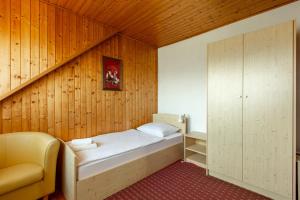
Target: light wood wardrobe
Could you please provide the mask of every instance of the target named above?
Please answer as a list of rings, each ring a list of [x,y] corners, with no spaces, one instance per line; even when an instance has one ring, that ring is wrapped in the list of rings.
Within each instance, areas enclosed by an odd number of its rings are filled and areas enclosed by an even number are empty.
[[[282,24],[212,43],[208,45],[208,165],[209,175],[214,176],[275,199],[295,199],[295,77],[296,73],[295,64],[295,24],[293,20]]]

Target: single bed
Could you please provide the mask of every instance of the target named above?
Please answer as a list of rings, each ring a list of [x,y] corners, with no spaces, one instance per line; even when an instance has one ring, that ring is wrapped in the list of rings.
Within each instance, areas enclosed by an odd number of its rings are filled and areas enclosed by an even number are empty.
[[[162,122],[170,124],[179,128],[181,132],[172,134],[163,138],[148,136],[144,134],[140,134],[138,130],[133,129],[118,133],[107,134],[94,137],[92,140],[104,144],[100,151],[96,149],[74,153],[67,143],[61,142],[64,144],[62,160],[62,189],[66,199],[69,200],[94,199],[103,199],[121,190],[161,169],[178,160],[183,158],[183,148],[182,146],[183,138],[182,134],[186,134],[186,122],[185,118],[182,123],[178,121],[179,115],[161,114],[153,114],[153,122]],[[114,141],[108,143],[105,141]]]

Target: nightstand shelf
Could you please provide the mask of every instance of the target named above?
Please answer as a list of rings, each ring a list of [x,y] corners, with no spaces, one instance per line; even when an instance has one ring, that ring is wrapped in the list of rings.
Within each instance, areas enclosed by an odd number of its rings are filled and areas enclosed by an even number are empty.
[[[188,146],[187,145],[186,150],[192,151],[196,153],[201,154],[205,156],[206,156],[206,145],[195,144],[193,145]]]
[[[206,141],[207,135],[204,133],[197,132],[193,132],[191,133],[185,134],[184,141],[184,157],[186,162],[189,162],[197,165],[198,166],[206,169],[207,167],[207,163],[206,165],[207,159],[207,148]]]
[[[206,156],[204,156],[200,154],[193,154],[187,157],[186,158],[186,162],[189,162],[197,165],[201,167],[206,169]]]

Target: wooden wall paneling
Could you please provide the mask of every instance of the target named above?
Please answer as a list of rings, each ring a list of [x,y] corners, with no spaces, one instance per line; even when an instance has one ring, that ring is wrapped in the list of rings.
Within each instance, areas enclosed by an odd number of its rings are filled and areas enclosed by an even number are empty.
[[[150,74],[152,81],[148,83],[151,88],[150,101],[149,103],[150,107],[150,113],[157,113],[156,106],[156,101],[155,97],[157,94],[156,95],[157,87],[157,82],[156,84],[157,78],[157,73],[156,68],[154,68],[152,67],[156,65],[156,59],[153,57],[157,57],[156,56],[154,48],[151,48],[150,51],[149,59],[150,61],[150,70],[151,76]]]
[[[67,140],[68,140],[69,129],[68,124],[69,126],[69,109],[68,86],[68,70],[69,64],[67,64],[61,71],[61,89],[62,87],[61,94],[61,102],[62,100],[61,109],[61,116],[62,120],[61,123],[62,139],[66,141]]]
[[[22,93],[18,93],[12,97],[12,129],[10,129],[14,132],[17,132],[22,131]]]
[[[55,7],[51,6],[48,6],[47,9],[47,30],[47,42],[48,40],[47,47],[47,62],[48,66],[52,66],[56,63],[55,59],[56,35],[55,36],[56,30],[56,11]]]
[[[111,110],[110,103],[110,91],[105,90],[104,93],[104,103],[103,108],[104,108],[103,110],[104,114],[103,116],[105,120],[104,124],[104,128],[105,126],[104,132],[109,132],[110,128],[110,114]],[[101,46],[103,46],[102,51],[102,52],[104,56],[108,56],[108,51],[107,49],[108,43],[107,41]]]
[[[55,116],[55,136],[60,138],[64,137],[62,134],[62,75],[61,77],[62,72],[62,68],[61,68],[59,69],[58,69],[54,72],[55,76],[55,100],[54,98],[55,106],[54,110]],[[61,61],[63,56],[63,37],[62,39],[63,31],[63,14],[61,9],[56,7],[55,12],[55,62],[57,63]]]
[[[154,113],[157,113],[158,109],[158,67],[153,67],[154,69],[154,73],[153,73],[155,77],[154,82],[153,80],[154,84],[154,95],[153,93],[154,101],[153,103],[154,107]],[[156,49],[155,48],[154,53],[152,57],[154,60],[153,66],[158,66],[158,50]]]
[[[127,91],[126,86],[123,85],[123,90],[121,98],[122,103],[121,108],[122,106],[122,115],[121,122],[122,122],[121,126],[123,129],[127,127],[126,122],[126,103],[127,99],[126,98],[126,94],[128,90]],[[119,36],[119,45],[118,43],[119,54],[120,58],[124,61],[122,58],[122,50],[123,52],[122,45],[123,47],[122,43],[123,41],[121,36],[119,34],[118,38]],[[124,63],[123,65],[123,76],[122,74],[123,80],[123,84],[125,80],[125,76],[124,74],[126,70],[124,70]]]
[[[1,68],[0,73],[1,82],[0,87],[0,93],[2,93],[6,92],[10,90],[10,50],[11,52],[10,45],[11,47],[10,42],[11,41],[10,36],[10,21],[11,17],[10,12],[10,0],[2,0],[0,6],[0,15],[2,16],[0,19],[0,44],[1,42],[0,55],[1,59],[0,60],[0,64]]]
[[[15,0],[11,2],[11,41],[11,57],[11,71],[10,75],[11,83],[11,88],[14,88],[18,86],[21,82],[21,71],[20,52],[21,54],[20,46],[21,40],[20,42],[21,36],[21,29],[20,25],[21,21],[21,15],[20,17],[21,11],[21,1],[19,0]]]
[[[83,32],[81,36],[80,35],[82,42],[83,48],[87,46],[88,44],[88,30],[89,32],[88,27],[88,22],[87,18],[83,18],[82,21],[82,28]]]
[[[149,107],[151,106],[148,106],[150,101],[149,98],[149,93],[151,93],[151,87],[149,87],[149,84],[148,84],[151,79],[150,68],[150,60],[148,59],[150,54],[150,49],[145,46],[145,54],[143,55],[144,59],[144,73],[143,71],[144,77],[144,97],[146,100],[144,104],[144,123],[148,122],[149,116],[147,113],[149,113]]]
[[[97,134],[97,112],[97,83],[98,85],[97,78],[97,68],[100,68],[101,65],[97,56],[98,54],[96,50],[94,49],[90,52],[92,53],[90,61],[91,71],[91,99],[92,123],[92,129],[91,133],[93,136]],[[94,34],[98,34],[95,32],[94,30]],[[97,28],[96,26],[95,28]]]
[[[135,85],[134,83],[135,79],[134,75],[135,69],[135,45],[131,45],[134,44],[132,40],[127,37],[121,37],[123,38],[122,43],[122,51],[124,63],[124,67],[126,67],[125,74],[126,74],[125,79],[125,87],[127,88],[126,93],[126,99],[127,97],[126,104],[126,114],[127,128],[129,127],[133,127],[134,123],[134,106],[133,106],[135,90]]]
[[[149,78],[147,73],[151,72],[148,68],[157,68],[147,63],[147,56],[151,56],[147,45],[141,43],[139,48],[135,40],[119,35],[110,39],[71,62],[42,78],[11,97],[2,101],[0,109],[1,115],[1,132],[21,131],[43,131],[66,140],[115,131],[119,131],[135,127],[139,124],[145,122],[147,117],[151,117],[146,106],[149,95],[147,81],[143,80]],[[9,37],[9,42],[4,52],[2,48],[2,54],[9,58],[7,66],[11,63],[19,63],[20,72],[17,72],[18,66],[14,71],[19,74],[19,82],[15,79],[18,75],[9,77],[8,91],[10,87],[10,82],[16,86],[52,66],[96,40],[113,31],[113,29],[86,18],[80,17],[62,9],[36,0],[20,1],[20,7],[16,4],[9,15],[6,32],[0,32],[3,37]],[[123,59],[123,73],[124,86],[123,91],[102,91],[102,55]],[[135,61],[137,57],[139,61],[137,69]],[[9,69],[6,74],[13,72],[13,68]],[[19,51],[17,43],[13,43],[19,40]],[[7,5],[10,12],[10,1]],[[0,23],[5,24],[2,17]],[[1,84],[2,90],[5,79]],[[126,116],[130,116],[129,123]],[[4,11],[2,3],[1,11]],[[137,49],[141,48],[140,54]],[[14,35],[10,39],[10,34]]]
[[[137,81],[136,88],[136,98],[137,106],[136,119],[137,123],[136,126],[138,126],[142,124],[142,104],[141,100],[142,92],[142,87],[143,87],[141,78],[142,74],[141,75],[142,62],[141,58],[142,52],[143,51],[141,43],[137,41],[135,41],[136,45],[136,56],[137,54],[136,61],[136,77]]]
[[[86,137],[87,129],[86,125],[87,121],[86,112],[87,112],[86,103],[86,68],[87,70],[86,63],[86,54],[80,58],[80,82],[81,92],[80,103],[81,111],[80,115],[81,115],[80,121],[81,125],[81,133],[80,137]]]
[[[0,135],[3,131],[2,126],[2,117],[3,115],[2,114],[2,109],[3,111],[2,107],[3,109],[2,105],[2,102],[0,102]]]
[[[61,77],[62,73],[60,72],[63,70],[59,69],[54,72],[55,80],[55,100],[54,98],[55,106],[54,110],[55,116],[55,136],[59,138],[65,137],[62,134],[62,96],[62,81]]]
[[[2,130],[4,133],[8,133],[11,132],[12,128],[12,99],[11,97],[3,101],[2,102]]]
[[[81,96],[81,68],[79,64],[79,59],[77,59],[75,60],[74,77],[74,85],[75,89],[74,94],[74,103],[75,115],[74,117],[75,133],[74,137],[76,138],[80,138],[81,136],[81,99],[80,100]]]
[[[44,3],[40,2],[39,9],[40,14],[39,17],[39,43],[40,47],[39,52],[39,73],[45,71],[48,67],[48,5]],[[46,132],[48,131],[48,121],[47,116],[48,118],[47,105],[47,77],[44,78],[40,80],[38,96],[39,112],[39,120],[40,124],[39,127],[39,131]]]
[[[31,15],[30,10],[31,12],[30,4],[31,6],[31,0],[22,0],[21,3],[21,25],[20,23],[21,31],[21,39],[20,43],[21,49],[21,53],[20,57],[21,63],[20,69],[21,73],[21,83],[22,83],[30,79],[30,73],[31,75],[30,68],[30,43],[31,45],[30,34],[31,28],[30,23]]]
[[[55,135],[55,73],[52,73],[48,75],[47,80],[47,115],[48,123],[47,121],[48,126],[48,130],[47,132],[52,135]]]
[[[55,21],[55,55],[55,62],[57,63],[61,61],[63,56],[63,42],[62,38],[63,30],[63,14],[61,9],[60,8],[56,8]]]
[[[148,116],[148,113],[152,113],[153,111],[153,100],[152,100],[154,92],[154,87],[152,87],[153,84],[151,83],[155,80],[154,71],[154,70],[152,66],[153,64],[153,59],[151,59],[153,54],[152,52],[153,52],[152,48],[149,48],[147,54],[147,64],[148,74],[147,72],[148,79],[146,88],[149,88],[148,95],[148,105],[150,105],[146,107],[147,122],[152,120],[152,118]]]
[[[39,51],[40,55],[39,56],[39,65],[40,67],[39,72],[41,72],[45,71],[48,67],[48,52],[47,54],[48,49],[47,44],[48,46],[48,5],[45,3],[40,2],[40,6],[39,11],[40,11],[39,22],[40,26],[39,27],[40,49]]]
[[[121,107],[122,111],[121,116],[121,122],[120,126],[122,130],[125,126],[125,130],[127,126],[126,121],[126,100],[127,102],[126,95],[127,91],[128,91],[125,85],[124,84],[126,80],[125,76],[126,78],[125,72],[127,69],[125,71],[124,66],[123,51],[123,44],[122,44],[124,40],[123,41],[121,35],[118,35],[118,44],[119,58],[122,60],[123,64],[122,76],[123,80],[123,84],[122,93],[120,99],[121,97]]]
[[[118,131],[122,130],[123,128],[122,124],[123,114],[123,113],[127,112],[122,108],[124,108],[122,99],[124,91],[122,87],[122,91],[118,92],[117,95],[117,108],[115,110],[115,114],[116,112],[118,117],[117,119],[117,123]],[[119,47],[121,41],[118,34],[116,37],[116,41],[114,45],[115,50],[116,54],[116,55],[120,60],[121,58],[121,51]],[[122,72],[122,77],[123,75],[123,70]]]
[[[96,58],[96,62],[98,65],[96,63],[96,98],[97,98],[96,102],[97,106],[97,112],[96,116],[97,122],[97,133],[101,133],[103,129],[103,126],[104,122],[102,116],[102,107],[103,101],[102,96],[103,98],[102,85],[102,49],[100,44],[97,48],[96,46],[95,49],[96,55],[95,53]],[[98,25],[97,32],[98,38],[99,38],[103,37],[104,33],[103,26],[99,26],[99,24],[96,25]]]
[[[62,47],[63,47],[62,58],[65,59],[69,57],[70,55],[70,14],[68,12],[62,11],[62,42],[63,40]]]
[[[104,93],[106,93],[103,89],[103,75],[102,60],[104,53],[104,49],[102,44],[99,49],[100,53],[100,59],[101,65],[100,70],[100,74],[98,75],[100,79],[100,89],[101,91],[100,96],[101,94],[100,101],[101,105],[99,105],[101,111],[100,115],[101,125],[101,129],[104,133],[106,130],[106,125],[105,127],[106,120],[105,116],[106,112],[106,97],[105,99],[106,94]]]
[[[77,48],[81,49],[82,47],[83,49],[83,31],[84,33],[83,24],[83,18],[82,18],[78,16],[76,16],[76,28],[77,26],[76,34],[77,42],[76,40],[77,44]]]
[[[111,107],[112,105],[111,114],[111,125],[112,129],[111,130],[115,132],[116,131],[118,130],[118,115],[117,111],[119,106],[118,105],[118,95],[120,91],[112,91],[112,102]],[[116,37],[113,37],[110,41],[109,48],[110,46],[110,53],[109,53],[111,57],[119,59],[118,58],[117,49],[115,47],[116,41]]]
[[[120,126],[121,124],[122,109],[121,104],[121,97],[122,91],[115,91],[114,98],[114,119],[114,125],[115,129],[113,130],[118,131],[122,129]],[[113,57],[120,59],[118,58],[120,58],[118,46],[119,44],[119,37],[117,36],[115,36],[113,40]]]
[[[99,65],[98,66],[96,69],[96,93],[97,97],[96,101],[97,107],[97,118],[96,116],[97,122],[97,133],[99,133],[101,132],[103,128],[102,107],[103,102],[102,99],[103,94],[102,91],[102,54],[101,48],[97,47],[96,48],[96,58]]]
[[[111,129],[111,111],[112,113],[111,102],[112,104],[111,100],[112,94],[111,96],[112,91],[105,90],[104,92],[105,96],[105,128],[105,132],[109,132]],[[109,52],[110,52],[109,45],[110,41],[107,41],[107,42],[103,44],[103,55],[106,56],[111,56]]]
[[[31,87],[31,99],[30,112],[31,110],[30,119],[30,126],[32,131],[39,131],[40,126],[39,121],[40,123],[39,119],[40,115],[39,117],[39,83],[34,83]]]
[[[69,18],[70,22],[70,25],[69,23],[70,27],[70,55],[72,55],[76,52],[78,48],[77,39],[78,39],[79,41],[80,37],[78,37],[77,32],[77,16],[75,14],[71,13],[70,14]]]
[[[48,109],[47,102],[48,101],[47,94],[47,76],[39,81],[38,88],[38,102],[39,120],[39,129],[37,130],[44,132],[48,132],[48,114],[47,107]]]
[[[56,48],[55,50],[56,44],[56,12],[55,7],[51,6],[48,6],[47,12],[48,16],[47,21],[48,21],[47,28],[48,26],[47,33],[48,40],[47,49],[47,58],[48,66],[53,66],[56,62]],[[55,72],[48,74],[47,81],[47,113],[48,123],[48,133],[52,135],[55,135]]]
[[[22,96],[22,103],[21,107],[22,111],[22,123],[21,121],[22,127],[22,131],[26,131],[31,130],[31,124],[30,120],[31,110],[31,87],[27,87],[26,89],[21,92]]]
[[[71,63],[67,63],[65,67],[61,70],[62,75],[61,73],[62,97],[62,104],[61,108],[62,122],[62,136],[63,140],[68,140],[69,130],[69,110],[68,81],[68,69]],[[62,14],[62,59],[65,59],[69,57],[70,53],[70,24],[69,13],[63,11]]]
[[[93,56],[94,62],[93,66],[94,66],[93,70],[93,74],[94,74],[92,78],[93,80],[92,92],[93,96],[92,99],[93,104],[92,109],[92,116],[93,121],[92,122],[93,128],[96,132],[92,131],[95,133],[100,133],[102,129],[101,123],[103,122],[101,115],[98,114],[98,109],[101,113],[101,107],[100,102],[102,102],[101,99],[100,95],[102,95],[102,91],[101,82],[102,81],[101,76],[102,66],[102,62],[101,58],[102,58],[101,48],[97,47],[95,48],[94,49]],[[94,38],[99,38],[103,37],[104,33],[103,32],[103,26],[99,26],[99,24],[98,23],[94,23]]]
[[[68,71],[68,90],[69,106],[68,104],[69,110],[69,137],[68,139],[72,138],[75,134],[75,67],[77,67],[77,61],[75,60],[70,63],[70,65]],[[70,25],[69,32],[70,35],[69,38],[70,44],[69,42],[70,48],[69,46],[70,55],[74,54],[76,52],[77,46],[77,38],[76,19],[76,15],[72,14],[70,14],[69,18],[70,22],[69,27]]]
[[[31,70],[31,77],[35,76],[35,75],[39,74],[40,70],[39,69],[39,57],[40,45],[39,47],[40,41],[40,37],[39,33],[40,33],[39,29],[40,23],[39,19],[40,13],[40,8],[39,1],[35,0],[32,0],[31,3],[31,37],[30,42],[31,40],[30,52],[31,60],[30,58]]]
[[[82,79],[81,66],[81,56],[75,60],[76,66],[74,70],[75,92],[75,117],[75,137],[78,138],[82,137],[81,132],[81,113],[82,109],[81,100],[81,90],[83,89],[81,86]],[[77,48],[82,48],[83,44],[82,40],[83,24],[82,18],[76,16],[76,44]]]
[[[140,57],[142,50],[138,41],[135,41],[136,55],[136,64],[135,62],[136,68],[135,74],[136,80],[136,86],[135,84],[136,90],[136,100],[137,106],[135,116],[136,123],[135,126],[139,126],[141,123],[141,118],[138,116],[142,116],[141,110],[140,93],[140,92],[142,88],[140,76],[141,66],[141,57]]]
[[[67,86],[68,90],[67,89],[68,99],[68,140],[72,139],[72,138],[75,134],[75,90],[74,73],[74,69],[76,66],[76,62],[72,61],[74,62],[71,62],[67,69],[67,82],[68,82]]]
[[[113,122],[112,126],[114,127],[114,131],[118,131],[119,119],[120,112],[118,112],[119,108],[119,96],[121,92],[122,91],[114,91],[113,93],[114,97],[113,98],[114,102],[113,103],[113,112],[114,110],[113,117]],[[112,46],[112,57],[119,58],[118,51],[118,49],[116,48],[118,40],[117,36],[116,38],[115,36],[112,41],[111,48]]]
[[[134,40],[133,39],[131,45],[133,45],[135,57],[134,67],[133,76],[134,92],[134,96],[133,103],[137,104],[134,106],[133,113],[134,114],[133,119],[133,126],[137,128],[138,122],[137,118],[139,106],[138,99],[138,67],[138,54],[136,45],[136,41]]]
[[[92,125],[93,127],[92,120],[92,111],[93,107],[92,102],[93,95],[92,94],[92,85],[93,79],[92,81],[93,71],[94,66],[95,68],[93,61],[93,50],[89,50],[91,51],[87,52],[87,65],[86,84],[87,96],[86,94],[87,101],[86,99],[87,105],[87,137],[91,137],[92,135]],[[87,42],[88,44],[92,42],[94,38],[94,25],[93,21],[88,20],[87,26],[88,25],[87,30],[88,28]]]
[[[109,128],[110,133],[112,131],[116,131],[115,127],[116,121],[115,110],[117,105],[116,104],[116,91],[109,91],[110,110],[110,112],[109,110],[110,116],[109,124],[110,122]],[[115,57],[114,47],[114,43],[115,37],[108,41],[107,46],[107,55],[110,57]]]
[[[142,123],[146,123],[147,121],[146,112],[146,108],[149,104],[148,99],[148,94],[147,83],[149,79],[148,74],[148,67],[147,69],[148,64],[147,61],[148,49],[145,44],[143,44],[143,48],[144,50],[142,56],[143,63],[142,65],[142,69],[141,73],[143,90],[142,91],[142,98],[145,100],[142,102],[143,110],[143,118]]]
[[[92,133],[92,77],[92,70],[93,64],[91,63],[92,57],[92,52],[90,51],[85,55],[86,59],[85,61],[86,67],[86,121],[87,127],[86,131],[87,137],[90,137]]]

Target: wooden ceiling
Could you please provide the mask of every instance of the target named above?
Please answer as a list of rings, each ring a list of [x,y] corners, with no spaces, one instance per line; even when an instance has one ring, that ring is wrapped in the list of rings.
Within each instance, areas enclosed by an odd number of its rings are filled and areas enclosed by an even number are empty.
[[[159,47],[174,43],[181,40],[200,34],[219,27],[271,9],[294,1],[296,0],[42,0],[73,11],[74,12],[89,17],[116,28],[125,34],[137,39],[154,45]]]

